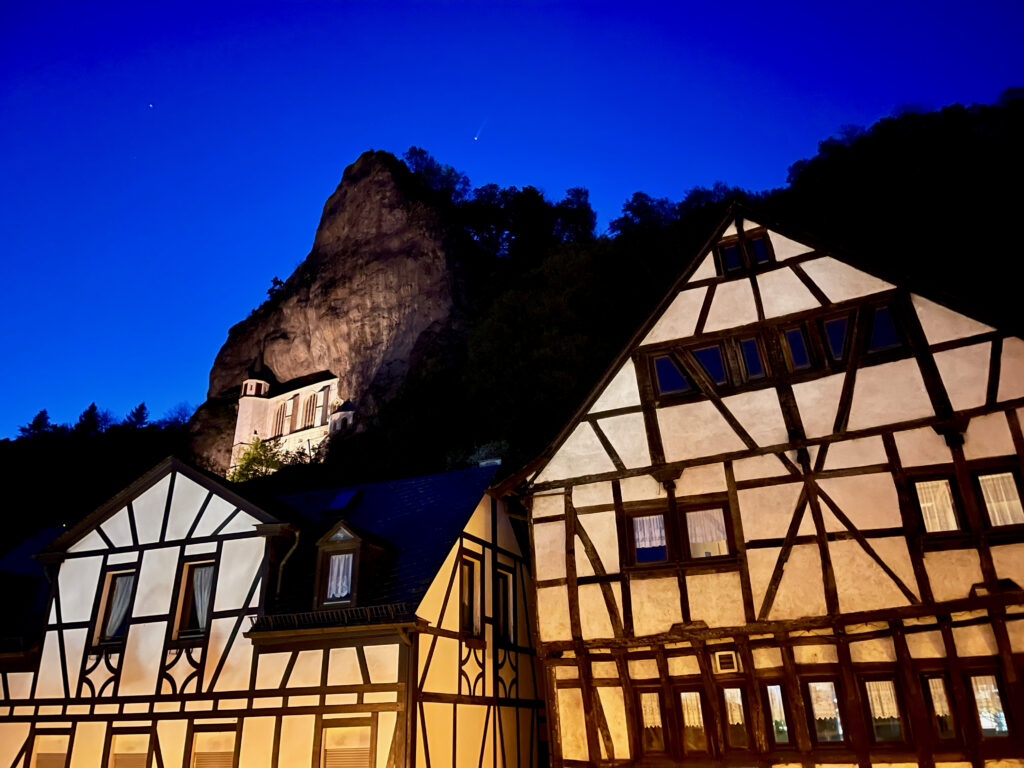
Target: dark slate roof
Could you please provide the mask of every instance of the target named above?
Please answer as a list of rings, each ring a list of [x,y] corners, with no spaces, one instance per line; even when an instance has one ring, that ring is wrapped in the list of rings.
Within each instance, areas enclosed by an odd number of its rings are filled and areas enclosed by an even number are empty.
[[[0,625],[0,653],[16,653],[32,649],[40,639],[44,622],[50,586],[45,576],[43,565],[33,556],[48,546],[65,531],[59,526],[44,529],[33,534],[14,547],[0,559],[0,594],[4,595],[3,612],[4,617]]]
[[[268,616],[258,624],[255,630],[330,624],[362,624],[409,619],[491,483],[498,467],[487,466],[433,475],[282,496],[279,500],[292,511],[292,522],[300,529],[300,543],[283,572],[280,598],[268,607]],[[361,560],[356,602],[362,607],[379,606],[381,610],[344,610],[288,621],[288,615],[313,611],[317,542],[341,522],[371,545],[371,554]]]

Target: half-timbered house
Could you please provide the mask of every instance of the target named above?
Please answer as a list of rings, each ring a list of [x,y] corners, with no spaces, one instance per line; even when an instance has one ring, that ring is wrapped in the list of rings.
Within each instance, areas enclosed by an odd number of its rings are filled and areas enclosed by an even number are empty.
[[[534,766],[539,713],[526,595],[529,575],[503,503],[485,494],[494,467],[295,496],[256,506],[206,474],[169,459],[57,540],[43,556],[53,582],[40,651],[0,658],[0,765],[4,768],[207,768],[238,765],[247,768],[399,768],[405,766]]]
[[[955,301],[927,297],[805,237],[755,223],[736,208],[686,270],[553,445],[519,476],[530,513],[539,642],[547,689],[554,766],[684,761],[688,765],[845,764],[980,765],[988,759],[1019,767],[1024,750],[1024,510],[1021,506],[1024,398],[1024,341],[959,311]]]

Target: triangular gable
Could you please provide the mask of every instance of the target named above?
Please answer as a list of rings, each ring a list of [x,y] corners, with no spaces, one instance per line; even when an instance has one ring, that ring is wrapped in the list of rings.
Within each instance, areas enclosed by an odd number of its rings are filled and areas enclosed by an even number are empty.
[[[222,484],[212,476],[170,456],[63,534],[44,552],[44,556],[57,556],[66,551],[87,551],[136,546],[155,542],[180,540],[192,536],[207,536],[217,533],[234,533],[252,529],[254,525],[279,523],[275,518]]]
[[[362,537],[357,534],[343,521],[338,521],[326,534],[317,541],[318,547],[330,544],[349,543],[356,544],[360,542]]]
[[[726,216],[649,318],[643,323],[560,434],[542,455],[502,483],[503,490],[531,477],[538,483],[569,477],[561,468],[562,463],[578,464],[582,455],[587,469],[572,475],[603,474],[613,462],[632,468],[616,454],[616,446],[600,430],[602,414],[622,408],[637,409],[640,385],[632,356],[636,350],[714,331],[725,331],[758,321],[757,309],[749,278],[730,280],[717,275],[715,248],[725,238],[767,235],[778,267],[755,274],[762,314],[766,320],[894,290],[899,285],[907,286],[905,279],[879,274],[876,264],[867,268],[857,257],[817,243],[813,237],[792,233],[771,223],[764,226],[746,215],[746,206],[732,205]],[[953,310],[947,296],[940,303],[912,292],[911,301],[929,345],[975,336],[993,331],[993,327]],[[1001,381],[999,399],[1004,399],[1004,383],[1008,394],[1011,384]],[[1011,346],[1017,339],[1007,339],[1004,348]]]

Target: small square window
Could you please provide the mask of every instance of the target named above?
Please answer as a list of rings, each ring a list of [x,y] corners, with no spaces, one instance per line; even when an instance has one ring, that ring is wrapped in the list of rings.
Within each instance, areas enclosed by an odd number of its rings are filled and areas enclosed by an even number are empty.
[[[898,742],[903,740],[903,735],[900,711],[894,682],[890,680],[869,680],[864,683],[866,697],[870,714],[870,723],[872,730],[872,735],[875,742]]]
[[[721,347],[716,345],[693,350],[692,354],[713,383],[719,385],[727,383],[728,379],[726,368]]]
[[[823,321],[824,336],[826,341],[828,354],[832,361],[839,362],[845,359],[848,341],[849,316],[837,317]]]
[[[771,257],[765,237],[764,236],[754,237],[746,241],[752,264],[757,265],[765,264],[771,262]]]
[[[745,713],[743,692],[741,688],[733,687],[723,689],[725,724],[725,735],[728,746],[732,748],[747,748],[749,744],[749,739],[745,722]]]
[[[868,352],[873,353],[902,346],[902,340],[898,331],[890,307],[882,306],[874,309],[872,317],[872,322]]]
[[[950,701],[947,691],[945,680],[942,676],[931,676],[925,678],[925,688],[930,705],[932,723],[935,735],[940,740],[956,739],[956,729]]]
[[[204,637],[209,627],[209,616],[212,597],[215,565],[211,560],[201,562],[189,562],[185,564],[179,591],[178,614],[175,639],[198,638]]]
[[[686,520],[689,542],[690,556],[694,558],[716,557],[729,554],[728,536],[723,509],[711,509],[691,511],[686,513]]]
[[[119,644],[125,641],[128,631],[136,573],[134,570],[112,571],[107,573],[102,592],[98,626],[95,631],[94,640],[95,644]]]
[[[660,356],[655,358],[654,363],[658,389],[659,394],[664,395],[683,393],[691,391],[693,387],[674,359],[668,356]]]
[[[915,489],[925,529],[928,533],[934,533],[948,531],[955,531],[959,529],[950,481],[946,479],[915,482]]]
[[[812,364],[805,330],[801,327],[786,329],[783,333],[787,355],[787,361],[792,371],[808,370]]]
[[[807,691],[810,705],[809,709],[812,720],[812,735],[817,743],[836,743],[843,742],[845,738],[835,685],[832,681],[817,681],[807,683]]]
[[[680,696],[681,713],[683,736],[683,750],[686,754],[708,752],[708,741],[702,706],[701,695],[699,691],[681,691]]]
[[[975,675],[970,678],[975,706],[983,738],[1000,738],[1005,737],[1009,734],[1007,721],[996,677],[992,675]]]
[[[749,338],[739,340],[739,346],[744,378],[747,381],[763,378],[766,374],[766,369],[764,363],[764,357],[761,351],[760,344],[757,338]]]
[[[991,526],[1000,526],[1015,525],[1024,523],[1024,514],[1015,477],[1011,472],[998,473],[978,476],[978,480]]]
[[[766,687],[771,722],[770,727],[770,734],[775,744],[790,744],[790,739],[782,686],[778,684],[773,684]]]
[[[640,705],[643,729],[642,738],[642,745],[644,753],[662,753],[666,751],[665,737],[662,716],[660,694],[652,691],[640,692]]]
[[[722,265],[725,272],[730,273],[741,270],[744,266],[738,242],[721,248]]]
[[[632,517],[634,539],[635,561],[641,563],[664,562],[667,558],[667,546],[664,520],[664,516],[660,514],[652,515],[638,516]]]

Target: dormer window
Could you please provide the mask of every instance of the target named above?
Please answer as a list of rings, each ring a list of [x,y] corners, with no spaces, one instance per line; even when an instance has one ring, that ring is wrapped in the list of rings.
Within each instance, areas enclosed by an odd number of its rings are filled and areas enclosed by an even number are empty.
[[[774,253],[765,229],[744,232],[743,237],[735,236],[721,241],[716,248],[716,263],[718,274],[725,277],[730,277],[757,270],[774,262]]]
[[[317,604],[321,607],[328,608],[352,604],[355,598],[356,586],[356,574],[362,541],[341,522],[317,543],[320,548]]]

